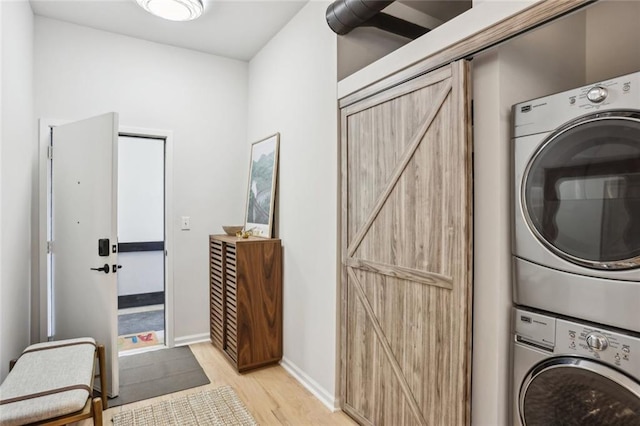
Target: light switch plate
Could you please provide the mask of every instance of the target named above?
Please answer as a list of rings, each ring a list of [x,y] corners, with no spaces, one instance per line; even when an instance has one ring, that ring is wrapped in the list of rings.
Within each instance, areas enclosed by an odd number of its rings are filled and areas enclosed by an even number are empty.
[[[190,228],[190,217],[188,216],[182,216],[181,219],[181,230],[189,230]]]

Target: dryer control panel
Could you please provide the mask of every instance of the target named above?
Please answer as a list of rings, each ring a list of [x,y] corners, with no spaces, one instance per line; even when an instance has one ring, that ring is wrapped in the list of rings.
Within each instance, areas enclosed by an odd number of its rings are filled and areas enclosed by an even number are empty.
[[[580,116],[598,112],[604,112],[610,110],[640,110],[640,71],[631,74],[597,82],[578,88],[513,105],[514,138],[535,134],[553,131],[565,123]]]

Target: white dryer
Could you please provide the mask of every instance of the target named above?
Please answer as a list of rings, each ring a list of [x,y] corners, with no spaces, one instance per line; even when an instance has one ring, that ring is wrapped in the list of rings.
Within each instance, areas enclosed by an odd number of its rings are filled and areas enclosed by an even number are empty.
[[[640,331],[640,72],[514,105],[513,174],[514,219],[512,248],[514,276],[514,303],[633,331]]]
[[[513,309],[513,426],[549,426],[553,425],[574,426],[640,426],[640,335],[636,333],[627,333],[587,323],[582,323],[521,309]]]

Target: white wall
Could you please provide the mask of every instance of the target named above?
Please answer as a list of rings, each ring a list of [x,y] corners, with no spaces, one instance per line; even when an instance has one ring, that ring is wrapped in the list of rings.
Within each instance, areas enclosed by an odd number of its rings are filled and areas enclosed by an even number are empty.
[[[170,226],[174,239],[173,255],[174,277],[174,335],[178,344],[201,338],[208,338],[208,234],[221,232],[220,225],[239,222],[243,215],[247,156],[245,125],[247,102],[247,63],[145,41],[40,17],[35,18],[35,116],[71,120],[97,115],[109,111],[120,112],[120,125],[173,131],[173,197],[172,210],[174,221]],[[191,216],[191,231],[181,231],[178,220],[182,216]]]
[[[596,4],[587,11],[587,82],[594,82],[634,72],[640,71],[640,15],[640,1],[605,0]]]
[[[410,40],[400,36],[386,32],[376,28],[370,27],[361,27],[352,30],[349,34],[337,37],[338,71],[337,79],[341,80],[390,53],[407,44]]]
[[[323,13],[330,2],[311,1],[250,61],[248,143],[277,132],[281,134],[276,218],[278,233],[283,242],[284,284],[284,366],[300,378],[328,405],[334,405],[336,361],[337,203],[338,158],[336,92],[336,35],[328,28]]]
[[[4,380],[7,373],[9,360],[17,357],[30,342],[31,306],[31,239],[33,174],[35,170],[36,148],[33,114],[33,16],[29,3],[25,1],[4,2],[0,3],[1,71],[1,135],[0,158],[0,254],[0,381]],[[32,296],[37,300],[37,293]]]

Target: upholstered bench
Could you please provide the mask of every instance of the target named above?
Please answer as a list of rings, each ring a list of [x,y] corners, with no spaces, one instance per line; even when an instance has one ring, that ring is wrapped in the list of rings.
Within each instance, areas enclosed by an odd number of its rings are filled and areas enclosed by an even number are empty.
[[[105,366],[104,361],[104,346],[96,344],[93,338],[81,338],[35,344],[27,347],[15,363],[4,381],[0,386],[0,426],[33,424],[62,425],[92,417],[95,425],[102,425],[102,410],[107,407]],[[95,362],[97,357],[99,363],[102,398],[92,398]]]

